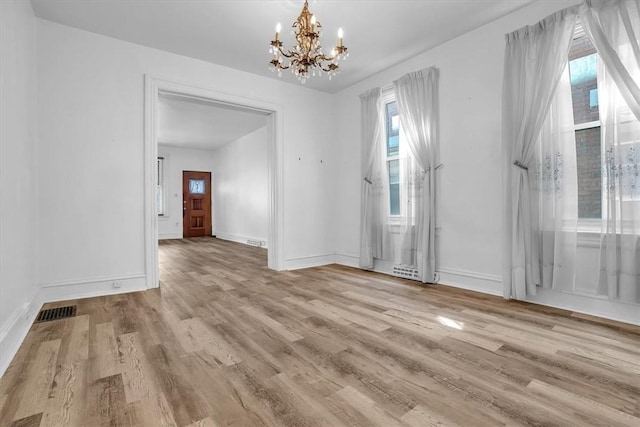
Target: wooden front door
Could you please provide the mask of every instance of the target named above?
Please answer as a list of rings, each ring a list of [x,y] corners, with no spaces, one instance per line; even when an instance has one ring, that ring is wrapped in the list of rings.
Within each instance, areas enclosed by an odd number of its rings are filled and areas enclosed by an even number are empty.
[[[205,172],[183,171],[183,237],[211,236],[212,232],[211,205],[211,172]]]

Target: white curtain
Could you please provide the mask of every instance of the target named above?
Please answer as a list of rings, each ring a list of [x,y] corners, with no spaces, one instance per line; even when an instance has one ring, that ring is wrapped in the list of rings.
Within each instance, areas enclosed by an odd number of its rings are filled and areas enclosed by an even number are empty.
[[[640,0],[613,0],[599,1],[591,0],[582,5],[580,13],[586,33],[591,38],[601,60],[599,65],[598,76],[599,105],[603,151],[603,200],[602,233],[600,257],[600,272],[597,285],[598,293],[625,302],[640,303],[640,101],[640,91],[638,87],[640,80]]]
[[[576,8],[570,8],[549,16],[536,25],[523,28],[507,35],[505,58],[503,95],[503,120],[504,200],[503,268],[504,296],[510,298],[524,299],[527,294],[536,295],[536,285],[541,283],[540,272],[537,211],[532,203],[532,193],[529,172],[535,169],[535,147],[538,140],[558,83],[567,65],[569,47],[576,19]]]
[[[535,174],[531,174],[533,192],[532,201],[538,220],[537,226],[539,241],[539,259],[541,263],[541,286],[555,290],[574,291],[576,251],[577,246],[578,204],[577,159],[570,77],[568,66],[562,75],[561,80],[552,99],[548,114],[543,124],[535,153]]]
[[[628,107],[638,120],[640,120],[640,81],[637,77],[640,73],[640,0],[587,0],[580,6],[580,16],[586,33],[591,40],[604,64],[610,80],[614,83]]]
[[[363,177],[361,199],[361,218],[360,257],[359,264],[361,268],[373,269],[373,258],[382,258],[383,232],[384,224],[382,220],[383,214],[384,186],[383,182],[385,175],[382,169],[382,123],[381,88],[375,88],[360,95],[361,105],[361,130],[362,140],[361,144],[362,152],[361,158],[362,162],[361,169]]]
[[[400,148],[401,166],[400,170],[401,174],[401,200],[405,202],[404,216],[400,232],[401,236],[400,243],[400,263],[407,266],[411,266],[417,269],[417,259],[416,255],[417,245],[416,234],[417,224],[419,220],[419,212],[423,203],[424,177],[423,168],[419,165],[414,156],[408,149],[405,143]],[[400,133],[404,136],[404,132]]]
[[[413,157],[421,169],[413,186],[413,205],[409,210],[408,220],[414,223],[407,223],[407,231],[403,240],[404,251],[406,255],[408,246],[415,246],[415,259],[414,263],[423,282],[433,282],[436,264],[435,237],[436,207],[436,168],[438,164],[439,113],[438,86],[439,72],[436,67],[426,69],[408,74],[393,82],[399,111],[400,124],[405,136],[405,140]]]

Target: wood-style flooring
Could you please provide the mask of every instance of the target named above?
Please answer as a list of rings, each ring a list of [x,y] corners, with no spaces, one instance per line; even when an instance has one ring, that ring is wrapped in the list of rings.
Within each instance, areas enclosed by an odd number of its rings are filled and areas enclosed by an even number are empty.
[[[497,426],[501,425],[570,426],[640,426],[640,327],[442,286],[427,286],[411,281],[335,265],[288,272],[275,272],[266,268],[266,250],[209,238],[161,242],[161,289],[50,304],[45,308],[77,303],[77,317],[34,325],[0,384],[0,426],[280,426]]]

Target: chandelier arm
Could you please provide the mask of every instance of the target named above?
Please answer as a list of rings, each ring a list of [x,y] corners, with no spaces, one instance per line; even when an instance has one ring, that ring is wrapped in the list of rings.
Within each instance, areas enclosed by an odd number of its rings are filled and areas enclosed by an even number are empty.
[[[278,47],[278,50],[280,54],[284,57],[288,59],[294,57],[295,55],[295,53],[291,51],[289,51],[287,52],[282,49],[282,47]]]
[[[316,57],[321,61],[332,61],[336,59],[337,57],[337,55],[329,56],[325,56],[327,55],[323,54]]]
[[[332,68],[332,67],[325,68],[324,66],[320,66],[321,70],[328,73],[331,72],[337,72],[339,68],[337,65],[336,66]]]

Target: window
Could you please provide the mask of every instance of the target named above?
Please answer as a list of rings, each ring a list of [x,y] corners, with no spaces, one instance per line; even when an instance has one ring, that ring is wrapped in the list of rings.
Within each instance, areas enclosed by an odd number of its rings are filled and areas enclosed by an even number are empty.
[[[632,205],[637,204],[640,193],[639,179],[640,175],[639,159],[640,145],[638,138],[640,124],[619,94],[609,94],[609,102],[616,105],[610,114],[614,117],[609,124],[609,140],[618,142],[603,147],[602,140],[603,136],[599,105],[600,100],[598,83],[599,58],[591,41],[585,34],[582,25],[578,21],[569,53],[569,64],[576,145],[578,192],[578,217],[584,225],[588,226],[591,220],[611,219],[607,215],[612,214],[626,216],[624,212],[636,210]],[[620,49],[621,53],[632,57],[631,46],[622,45]],[[621,205],[610,206],[615,201]]]
[[[159,217],[165,216],[166,210],[165,196],[164,173],[164,157],[157,157],[157,178],[156,182],[157,186],[156,191],[156,206],[157,212]]]
[[[598,56],[594,47],[582,28],[581,24],[577,24],[569,54],[569,67],[575,129],[577,164],[578,196],[578,218],[583,219],[602,219],[602,153],[597,81],[598,61]]]
[[[205,180],[203,179],[190,179],[189,182],[189,190],[190,194],[196,194],[200,195],[205,194]]]
[[[400,128],[398,110],[396,101],[389,98],[385,104],[385,121],[386,135],[385,140],[386,158],[389,186],[389,214],[392,216],[401,216],[400,173]]]

